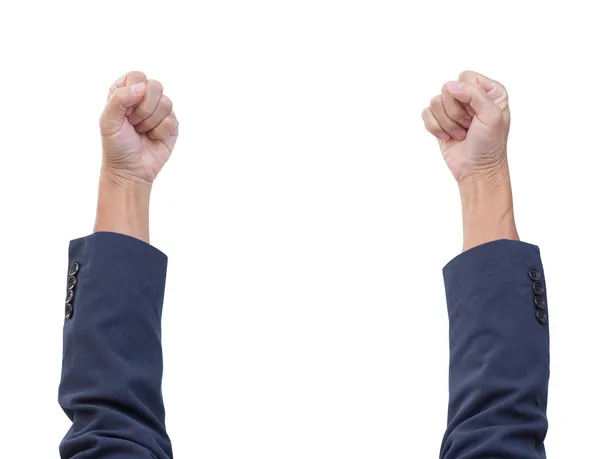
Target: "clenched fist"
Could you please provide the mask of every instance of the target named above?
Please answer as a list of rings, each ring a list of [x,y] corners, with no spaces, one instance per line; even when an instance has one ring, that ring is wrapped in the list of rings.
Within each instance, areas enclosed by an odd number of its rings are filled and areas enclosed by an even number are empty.
[[[152,183],[172,153],[178,134],[178,122],[173,111],[173,105],[170,99],[164,95],[162,86],[157,80],[148,80],[142,72],[131,72],[124,75],[115,82],[110,89],[106,106],[100,120],[103,151],[103,167],[104,171],[120,179]]]
[[[507,156],[507,141],[510,125],[510,115],[507,90],[500,83],[475,72],[463,72],[457,81],[446,83],[442,88],[441,94],[432,99],[429,107],[423,110],[422,115],[427,130],[438,138],[443,157],[452,173],[459,184],[464,182],[495,181],[508,175]]]

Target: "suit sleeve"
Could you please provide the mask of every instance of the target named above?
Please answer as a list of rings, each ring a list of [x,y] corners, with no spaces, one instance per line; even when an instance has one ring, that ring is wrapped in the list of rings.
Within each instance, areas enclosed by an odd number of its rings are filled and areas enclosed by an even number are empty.
[[[63,356],[62,373],[59,391],[59,403],[73,424],[59,446],[61,459],[163,459],[172,458],[171,444],[165,428],[165,415],[161,390],[162,375],[161,318],[168,257],[143,241],[113,233],[96,233],[88,237],[72,241],[69,250],[69,268],[63,337]]]
[[[440,454],[440,459],[484,459],[504,457],[514,459],[541,459],[546,457],[543,444],[548,425],[546,415],[549,372],[549,340],[547,303],[544,274],[538,247],[518,241],[501,240],[478,246],[458,256],[444,268],[444,273],[450,328],[450,355],[448,423]]]

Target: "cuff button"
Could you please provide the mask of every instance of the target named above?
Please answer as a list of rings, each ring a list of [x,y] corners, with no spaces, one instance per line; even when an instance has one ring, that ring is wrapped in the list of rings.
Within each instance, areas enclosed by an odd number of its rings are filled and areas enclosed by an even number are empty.
[[[546,303],[543,297],[539,296],[534,296],[534,303],[536,307],[537,308],[542,309],[546,309]]]
[[[540,281],[541,279],[541,275],[539,271],[537,269],[533,268],[528,271],[529,278],[533,281]]]
[[[65,318],[67,319],[71,319],[73,314],[73,306],[69,303],[68,302],[65,306]]]
[[[68,289],[66,298],[65,303],[70,303],[72,301],[74,294],[73,290],[69,290]]]
[[[72,276],[70,276],[68,280],[67,287],[69,290],[73,290],[77,282],[77,281],[76,277]]]
[[[536,309],[536,318],[539,324],[544,325],[547,323],[547,315],[545,311],[541,309]]]
[[[69,275],[71,276],[75,276],[78,272],[80,268],[80,267],[79,263],[75,262],[70,266],[69,271]]]
[[[544,292],[544,286],[538,281],[537,281],[533,283],[533,291],[535,295],[539,295],[541,296]]]

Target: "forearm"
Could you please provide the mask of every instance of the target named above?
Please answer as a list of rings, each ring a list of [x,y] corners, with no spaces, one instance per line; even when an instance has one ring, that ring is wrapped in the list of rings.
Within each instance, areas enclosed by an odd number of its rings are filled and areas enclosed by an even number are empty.
[[[162,372],[161,320],[167,262],[166,256],[148,244],[150,184],[121,179],[103,170],[100,181],[96,222],[93,235],[72,242],[69,250],[70,266],[77,262],[78,269],[64,328],[64,355],[59,402],[74,424],[60,446],[61,458],[111,457],[128,458],[148,457],[165,459],[172,457],[171,447],[165,426],[165,416],[161,392]]]
[[[151,183],[138,180],[125,179],[103,168],[100,178],[96,219],[94,232],[112,232],[126,235],[149,242],[149,214],[151,187]]]
[[[492,179],[461,183],[459,187],[462,206],[463,230],[463,252],[484,243],[502,239],[519,240],[514,216],[512,190],[508,169],[499,176]]]
[[[507,168],[492,177],[460,184],[463,218],[463,253],[444,268],[450,326],[450,393],[447,429],[440,455],[443,459],[491,457],[503,455],[522,458],[540,459],[545,457],[543,443],[547,429],[546,411],[549,365],[547,310],[537,311],[536,296],[545,301],[545,294],[535,295],[533,269],[540,285],[544,285],[543,270],[538,248],[519,241],[514,216],[510,177]]]
[[[545,459],[543,442],[548,428],[546,416],[549,370],[549,339],[545,291],[537,296],[533,288],[536,281],[545,289],[545,278],[538,247],[523,242],[502,240],[481,245],[458,256],[444,268],[444,273],[450,328],[450,360],[448,426],[443,440],[440,457],[444,459],[475,459],[493,457],[507,457],[523,459]],[[544,300],[543,314],[539,313],[535,300],[536,296]]]
[[[58,401],[73,424],[60,446],[61,457],[66,459],[105,458],[154,458],[167,459],[172,457],[171,446],[165,427],[165,416],[161,392],[162,372],[161,319],[167,261],[166,256],[146,243],[120,234],[100,232],[71,242],[69,253],[70,267],[75,263],[79,265],[72,301],[72,315],[66,319],[63,332],[63,365]]]

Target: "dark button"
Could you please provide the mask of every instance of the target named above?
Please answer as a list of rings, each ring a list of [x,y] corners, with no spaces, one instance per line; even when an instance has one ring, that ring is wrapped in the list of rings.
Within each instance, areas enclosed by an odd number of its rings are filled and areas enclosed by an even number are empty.
[[[79,270],[80,268],[80,267],[79,263],[75,262],[70,266],[69,271],[69,275],[71,276],[75,276]]]
[[[67,288],[70,290],[73,290],[77,282],[77,281],[76,277],[72,276],[70,276],[68,280]]]
[[[543,325],[547,323],[547,316],[546,312],[542,309],[536,309],[536,318],[539,323]]]
[[[542,295],[544,292],[544,286],[539,282],[537,281],[533,283],[533,291],[535,295]]]
[[[69,290],[68,289],[66,298],[65,302],[67,303],[70,303],[73,298],[74,294],[73,290]]]
[[[531,269],[530,269],[528,273],[529,277],[532,281],[540,281],[541,279],[541,275],[539,271],[537,269],[533,268]]]
[[[65,306],[65,318],[70,320],[73,314],[73,306],[69,303],[68,302]]]
[[[534,296],[534,303],[536,307],[542,309],[546,309],[546,303],[543,297],[539,296],[535,295],[537,296]]]

